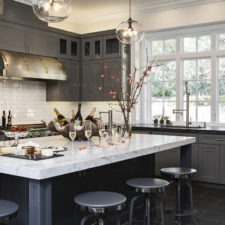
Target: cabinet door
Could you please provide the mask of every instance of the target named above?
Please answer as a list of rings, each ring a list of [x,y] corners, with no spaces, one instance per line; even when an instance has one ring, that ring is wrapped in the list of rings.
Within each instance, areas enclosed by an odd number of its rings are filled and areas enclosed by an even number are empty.
[[[57,46],[58,52],[58,58],[68,58],[69,54],[68,51],[69,53],[69,44],[68,37],[66,36],[58,36],[58,42]]]
[[[28,34],[29,43],[28,44],[29,48],[29,53],[34,54],[45,56],[53,57],[57,57],[57,35],[53,33],[44,32],[38,31],[29,31]]]
[[[103,43],[103,38],[101,37],[96,37],[92,39],[91,43],[93,47],[93,51],[92,49],[93,54],[93,58],[96,59],[102,59],[103,55],[103,46],[102,41]]]
[[[120,57],[121,55],[121,46],[119,41],[115,35],[106,35],[108,36],[104,36],[103,52],[104,50],[103,57],[106,58],[111,58]]]
[[[11,26],[7,24],[0,24],[0,49],[5,50],[21,52],[27,52],[26,35],[26,30],[18,26]]]
[[[220,149],[220,182],[221,184],[225,184],[225,147],[223,146],[221,146]]]
[[[198,162],[199,154],[199,148],[198,144],[192,144],[192,168],[197,169],[197,171],[199,170]],[[197,174],[195,174],[195,176],[191,179],[194,180],[198,180],[198,175],[198,171]]]
[[[94,89],[93,86],[94,81],[93,80],[92,62],[91,61],[87,62],[89,61],[82,63],[82,77],[81,82],[82,88],[81,86],[82,92],[81,91],[82,101],[91,101],[93,99],[93,95],[92,94]]]
[[[199,170],[198,177],[200,181],[215,183],[218,183],[219,181],[219,163],[220,157],[219,155],[220,147],[219,145],[199,144],[199,156],[198,160]]]
[[[101,77],[104,71],[104,65],[102,60],[97,60],[99,61],[93,61],[92,69],[93,73],[93,82],[94,86],[93,95],[93,101],[104,101],[104,82],[105,84],[104,78]]]
[[[92,48],[91,39],[83,39],[82,42],[82,60],[90,60],[92,57]]]
[[[80,57],[80,41],[79,39],[71,38],[68,40],[69,44],[69,58],[72,59],[77,59],[77,61]]]
[[[120,58],[115,58],[117,59],[112,59],[104,60],[104,66],[107,66],[107,70],[104,70],[105,78],[104,77],[105,82],[104,87],[104,100],[109,101],[113,101],[117,99],[113,99],[113,96],[108,94],[110,93],[109,92],[113,90],[115,88],[118,90],[120,88],[120,84],[115,80],[118,78],[118,74],[121,78],[122,70],[122,59]],[[112,80],[112,76],[114,77]]]

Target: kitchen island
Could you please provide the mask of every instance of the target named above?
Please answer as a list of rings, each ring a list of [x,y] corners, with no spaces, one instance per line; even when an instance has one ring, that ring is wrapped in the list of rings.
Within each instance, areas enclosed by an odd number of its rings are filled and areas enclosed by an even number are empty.
[[[9,224],[22,225],[40,225],[77,224],[82,215],[74,207],[73,200],[73,196],[81,192],[95,190],[104,190],[119,191],[128,195],[125,184],[126,179],[134,177],[154,176],[154,154],[163,151],[178,147],[181,147],[180,165],[184,167],[191,167],[191,145],[196,141],[194,137],[183,137],[156,135],[148,135],[138,134],[133,136],[125,143],[121,143],[101,149],[93,148],[88,151],[71,151],[71,142],[60,136],[48,137],[32,139],[32,141],[38,143],[42,146],[64,146],[68,148],[68,151],[62,153],[64,156],[52,159],[36,161],[16,159],[4,157],[0,157],[0,188],[1,198],[17,201],[21,207],[21,214],[13,221]],[[88,146],[86,142],[80,142],[75,144],[76,148],[84,146]],[[23,140],[20,142],[26,142],[29,140]]]

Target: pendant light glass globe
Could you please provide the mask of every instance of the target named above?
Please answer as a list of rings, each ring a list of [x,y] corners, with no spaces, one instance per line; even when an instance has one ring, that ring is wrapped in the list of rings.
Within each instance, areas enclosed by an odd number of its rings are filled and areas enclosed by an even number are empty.
[[[122,42],[124,44],[136,44],[143,40],[144,34],[144,33],[142,25],[136,21],[135,21],[130,18],[127,21],[123,22],[117,27],[116,32],[117,37],[121,43]]]
[[[71,12],[72,5],[72,0],[33,0],[33,4],[32,5],[34,13],[39,19],[45,22],[56,23],[56,22],[60,22],[64,20],[70,16]]]

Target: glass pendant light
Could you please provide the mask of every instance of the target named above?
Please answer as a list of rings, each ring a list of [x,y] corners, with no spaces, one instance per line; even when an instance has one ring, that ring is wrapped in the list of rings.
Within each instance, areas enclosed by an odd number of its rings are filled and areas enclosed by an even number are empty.
[[[33,0],[33,4],[32,5],[34,13],[40,20],[51,23],[61,22],[62,21],[69,17],[71,13],[72,4],[72,0]]]
[[[134,43],[135,44],[141,41],[143,41],[142,40],[144,36],[144,32],[141,24],[131,18],[131,0],[129,0],[129,18],[127,21],[123,22],[117,27],[116,32],[117,37],[121,43],[122,42],[124,44],[130,44]]]

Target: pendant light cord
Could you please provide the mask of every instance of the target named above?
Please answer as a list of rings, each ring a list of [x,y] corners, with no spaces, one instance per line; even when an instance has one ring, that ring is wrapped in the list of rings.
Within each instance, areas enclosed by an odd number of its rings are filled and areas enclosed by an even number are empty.
[[[131,18],[131,0],[129,0],[129,18]]]

